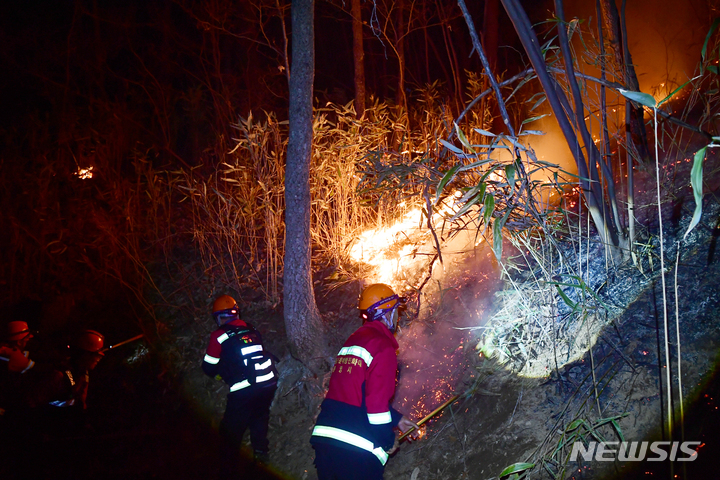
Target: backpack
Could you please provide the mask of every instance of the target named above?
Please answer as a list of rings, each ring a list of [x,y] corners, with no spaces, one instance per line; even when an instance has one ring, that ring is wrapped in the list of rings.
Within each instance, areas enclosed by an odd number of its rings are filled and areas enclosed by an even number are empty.
[[[271,386],[277,383],[276,357],[264,349],[260,333],[251,326],[241,327],[226,324],[220,327],[224,331],[227,338],[220,337],[222,348],[219,365],[219,374],[228,385],[232,386],[247,380],[246,386],[256,385],[261,386]]]

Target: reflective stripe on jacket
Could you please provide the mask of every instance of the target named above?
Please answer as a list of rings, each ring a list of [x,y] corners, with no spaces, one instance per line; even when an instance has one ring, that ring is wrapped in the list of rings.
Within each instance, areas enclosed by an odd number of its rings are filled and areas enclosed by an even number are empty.
[[[270,353],[264,350],[261,336],[254,328],[243,321],[238,319],[225,325],[213,332],[203,362],[203,371],[208,375],[214,377],[219,374],[230,387],[230,394],[255,385],[264,387],[275,385],[277,381],[277,372]]]
[[[395,435],[393,430],[402,416],[390,406],[394,395],[397,366],[396,352],[398,345],[392,333],[381,323],[373,321],[366,323],[350,336],[339,353],[331,377],[327,395],[322,405],[310,443],[333,443],[339,446],[346,444],[352,445],[375,454],[384,465],[384,461],[376,452],[389,450],[394,445]]]

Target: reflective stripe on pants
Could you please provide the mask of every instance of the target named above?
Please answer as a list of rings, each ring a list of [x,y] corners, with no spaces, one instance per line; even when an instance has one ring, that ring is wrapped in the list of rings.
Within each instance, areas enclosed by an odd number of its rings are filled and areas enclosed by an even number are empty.
[[[358,435],[338,428],[320,425],[316,425],[313,430],[312,435],[330,438],[352,445],[367,451],[375,455],[380,461],[382,465],[385,465],[388,459],[388,454],[380,447],[373,448],[373,442],[370,441]]]

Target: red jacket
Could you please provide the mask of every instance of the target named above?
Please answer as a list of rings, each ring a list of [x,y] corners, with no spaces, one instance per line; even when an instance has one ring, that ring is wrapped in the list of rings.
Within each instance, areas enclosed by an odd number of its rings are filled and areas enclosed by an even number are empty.
[[[397,352],[398,344],[393,335],[381,321],[367,322],[348,338],[339,353],[330,380],[328,392],[321,408],[310,443],[330,443],[347,448],[357,447],[374,453],[383,464],[388,458],[382,454],[393,446],[395,437],[394,428],[403,416],[390,406],[395,390],[397,367]]]
[[[203,362],[203,370],[216,370],[216,366],[220,360],[222,349],[221,343],[217,339],[226,332],[221,327],[212,332]],[[240,319],[229,322],[227,324],[236,327],[248,327],[247,323]],[[213,376],[217,373],[213,373],[213,374],[209,376]]]

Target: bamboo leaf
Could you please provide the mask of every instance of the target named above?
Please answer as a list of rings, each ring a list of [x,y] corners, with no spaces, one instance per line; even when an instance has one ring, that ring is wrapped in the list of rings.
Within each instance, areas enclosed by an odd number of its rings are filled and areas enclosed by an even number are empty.
[[[707,48],[710,40],[714,32],[720,24],[720,18],[716,18],[712,24],[709,31],[707,35],[701,51],[701,56],[703,64],[706,60]]]
[[[613,419],[612,422],[612,424],[616,431],[621,442],[625,442],[625,440],[624,435],[623,435],[619,425],[615,419]]]
[[[500,473],[499,477],[501,477],[521,472],[525,471],[534,467],[536,465],[533,463],[516,463],[507,467]]]
[[[699,75],[695,77],[691,79],[690,79],[678,87],[666,97],[658,103],[658,107],[659,106],[663,104],[675,95],[689,83],[701,77],[701,75]]]
[[[564,431],[569,432],[576,429],[577,428],[581,425],[585,423],[583,419],[576,419],[568,425],[568,427]]]
[[[436,204],[439,199],[445,186],[454,178],[457,172],[461,165],[456,165],[449,169],[445,174],[439,183],[437,188],[436,197]]]
[[[444,145],[447,148],[457,154],[462,154],[463,156],[464,152],[454,145],[442,139],[439,139],[440,143]]]
[[[537,116],[533,117],[523,120],[522,125],[524,125],[540,119],[550,115],[551,114],[544,114]]]
[[[535,110],[535,109],[547,100],[547,96],[543,94],[536,102],[530,110],[531,111]],[[544,114],[542,115],[534,118],[537,119],[542,118],[542,117],[550,115],[551,114]],[[526,121],[522,122],[526,124]]]
[[[494,134],[488,131],[482,129],[476,128],[474,128],[475,131],[480,134],[486,136],[492,137],[496,137],[496,134]]]
[[[696,227],[699,222],[702,214],[702,200],[703,164],[707,147],[704,147],[695,153],[693,166],[691,170],[691,183],[693,190],[695,202],[695,210],[691,221],[683,237],[684,241],[690,232]]]
[[[474,197],[469,201],[467,201],[457,213],[453,215],[453,216],[450,220],[451,222],[455,220],[461,216],[465,213],[475,204],[477,204],[481,197],[481,196],[478,195]]]
[[[495,254],[498,261],[500,261],[502,256],[503,244],[503,239],[502,230],[513,208],[509,208],[501,219],[497,219],[493,224],[493,250]]]
[[[484,203],[484,207],[483,220],[485,225],[488,225],[489,220],[491,219],[494,212],[494,208],[495,204],[494,196],[488,192],[485,196]]]
[[[527,148],[516,140],[516,139],[509,136],[504,136],[509,142],[517,148],[522,151],[527,151]]]
[[[560,286],[556,284],[555,286],[556,286],[558,293],[565,303],[574,311],[575,311],[577,307],[577,303],[574,303],[563,291],[560,287]]]
[[[642,105],[646,106],[650,108],[656,108],[657,106],[655,100],[653,96],[642,92],[629,91],[624,89],[619,88],[618,90],[622,95],[631,100]]]
[[[474,154],[475,153],[476,153],[474,149],[468,140],[464,133],[459,126],[458,126],[456,122],[454,125],[458,138],[463,145],[464,146]]]
[[[511,188],[511,195],[514,194],[515,178],[516,168],[514,164],[510,164],[505,166],[505,171],[508,182],[508,184]]]

